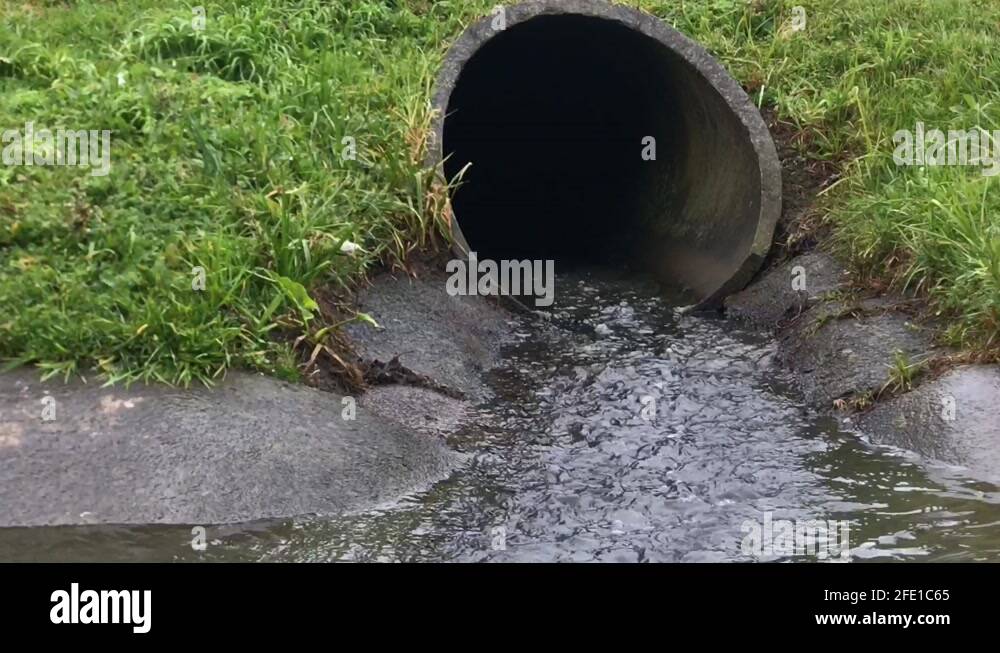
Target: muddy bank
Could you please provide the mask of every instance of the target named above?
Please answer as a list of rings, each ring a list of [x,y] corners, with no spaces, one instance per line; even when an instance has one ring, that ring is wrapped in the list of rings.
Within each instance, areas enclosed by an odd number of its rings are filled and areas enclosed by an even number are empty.
[[[1000,480],[1000,416],[993,405],[1000,394],[1000,370],[995,366],[960,366],[938,377],[924,373],[929,362],[951,353],[934,344],[931,329],[912,320],[906,302],[890,295],[862,298],[852,289],[850,276],[838,262],[824,252],[815,251],[795,257],[770,269],[746,289],[726,299],[726,316],[774,332],[778,345],[777,360],[793,374],[807,402],[817,409],[835,411],[875,442],[905,448],[931,460],[964,467],[979,479]]]
[[[484,394],[478,372],[495,363],[506,313],[478,297],[448,297],[442,280],[432,274],[420,280],[384,277],[361,295],[362,307],[376,316],[383,328],[359,327],[351,331],[364,358],[396,361],[434,383],[381,385],[358,397],[352,415],[348,396],[234,371],[218,387],[183,390],[160,386],[100,388],[98,383],[39,382],[37,372],[26,370],[0,376],[0,526],[111,523],[216,524],[309,514],[332,515],[365,509],[426,487],[450,474],[464,459],[444,445],[441,437],[463,422],[469,398]]]

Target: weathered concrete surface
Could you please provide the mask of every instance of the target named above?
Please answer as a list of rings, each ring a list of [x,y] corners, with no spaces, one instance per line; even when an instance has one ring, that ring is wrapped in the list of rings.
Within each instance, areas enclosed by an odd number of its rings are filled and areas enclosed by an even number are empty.
[[[889,378],[889,371],[898,350],[911,361],[924,359],[933,349],[929,335],[908,321],[905,316],[880,307],[880,302],[863,303],[857,307],[860,313],[853,313],[849,307],[839,302],[825,302],[810,308],[779,334],[779,360],[795,374],[805,398],[810,404],[820,407],[830,407],[834,399],[881,389]]]
[[[356,302],[358,309],[372,315],[381,326],[377,329],[365,324],[353,324],[347,327],[347,334],[362,359],[376,359],[385,362],[397,356],[406,367],[472,399],[483,398],[488,393],[481,377],[482,372],[498,363],[501,343],[513,330],[512,316],[488,298],[448,295],[446,289],[447,273],[424,269],[418,279],[401,276],[384,275],[357,295]]]
[[[956,368],[908,393],[878,404],[870,411],[857,417],[858,426],[876,442],[912,450],[927,458],[966,467],[976,476],[994,482],[1000,481],[1000,374],[1000,367],[987,365],[977,365]]]
[[[778,340],[778,362],[792,371],[804,398],[816,408],[832,409],[834,400],[879,391],[888,380],[896,351],[902,351],[910,361],[924,360],[938,353],[928,330],[911,324],[905,315],[894,311],[892,296],[860,300],[851,292],[850,275],[830,255],[815,251],[793,258],[761,275],[757,281],[725,300],[726,317],[776,332]],[[874,442],[910,450],[928,460],[964,467],[971,477],[1000,483],[1000,411],[996,406],[1000,393],[1000,367],[984,365],[955,368],[937,379],[921,382],[915,389],[899,396],[877,401],[869,411],[853,415],[854,426]],[[804,281],[804,289],[796,290],[791,281],[797,278]]]
[[[427,388],[403,385],[387,385],[374,387],[361,396],[359,405],[384,418],[408,429],[431,436],[442,436],[452,433],[469,417],[470,402],[446,396]]]
[[[934,348],[928,333],[908,321],[907,317],[894,311],[888,299],[857,300],[837,297],[836,291],[849,288],[849,277],[842,266],[828,254],[815,251],[791,259],[769,271],[744,290],[729,297],[725,303],[727,317],[776,331],[778,339],[778,361],[792,371],[807,402],[817,407],[830,408],[836,399],[880,390],[889,379],[889,371],[898,350],[911,361],[925,358]]]
[[[0,374],[0,526],[98,523],[224,523],[311,513],[332,514],[366,508],[428,485],[445,477],[461,460],[436,438],[415,433],[359,404],[354,422],[342,418],[344,407],[338,395],[244,373],[234,373],[216,389],[178,390],[160,386],[105,389],[93,384],[38,383],[36,373]],[[44,396],[54,397],[55,420],[42,421]]]
[[[760,327],[772,329],[823,299],[825,295],[844,287],[847,281],[847,272],[835,259],[826,253],[815,251],[794,258],[770,270],[749,287],[725,299],[726,316]]]

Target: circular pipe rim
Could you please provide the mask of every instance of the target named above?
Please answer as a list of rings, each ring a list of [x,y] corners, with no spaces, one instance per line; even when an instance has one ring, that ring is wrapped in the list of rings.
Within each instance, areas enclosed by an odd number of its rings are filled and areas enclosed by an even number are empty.
[[[743,88],[704,47],[655,16],[640,10],[599,0],[529,0],[517,4],[504,6],[505,29],[541,16],[577,15],[613,21],[655,40],[676,54],[714,89],[746,130],[748,139],[757,157],[760,176],[760,208],[754,238],[744,261],[720,287],[697,304],[698,308],[715,308],[728,295],[745,287],[760,268],[771,247],[775,228],[781,213],[781,166],[771,134],[760,112]],[[432,124],[428,135],[427,166],[436,168],[443,163],[444,128],[450,99],[465,65],[482,47],[500,32],[492,28],[493,16],[488,15],[469,25],[447,50],[432,92]],[[470,249],[461,229],[458,216],[452,213],[451,226],[454,253],[465,258]]]

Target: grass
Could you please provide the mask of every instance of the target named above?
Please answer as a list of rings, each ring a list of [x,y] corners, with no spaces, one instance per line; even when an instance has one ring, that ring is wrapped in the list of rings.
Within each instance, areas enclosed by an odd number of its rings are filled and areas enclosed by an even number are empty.
[[[113,129],[113,174],[95,178],[76,168],[0,167],[0,305],[13,308],[0,317],[0,358],[38,365],[48,374],[70,375],[95,370],[111,381],[155,380],[178,384],[215,379],[237,364],[294,378],[297,359],[280,333],[321,329],[323,317],[309,293],[318,285],[346,289],[376,261],[404,261],[409,252],[433,243],[441,213],[432,196],[418,136],[427,123],[427,98],[440,42],[460,28],[460,12],[439,5],[424,17],[382,3],[300,2],[205,2],[206,29],[196,30],[190,5],[178,2],[131,0],[127,2],[5,3],[0,48],[0,125],[19,129],[30,120],[37,126]],[[192,290],[194,269],[204,269],[204,291]],[[344,241],[361,244],[363,251],[341,254]]]
[[[949,324],[941,335],[948,343],[997,358],[1000,319],[1000,179],[982,175],[979,167],[899,167],[893,160],[893,134],[923,121],[929,128],[1000,130],[1000,39],[995,26],[1000,23],[1000,4],[987,0],[823,0],[787,2],[719,2],[653,3],[676,27],[698,39],[717,55],[763,106],[774,106],[781,118],[798,126],[801,150],[816,158],[836,162],[843,167],[843,179],[823,196],[820,208],[834,229],[834,243],[861,276],[886,282],[899,289],[928,299],[930,311]],[[789,29],[793,5],[806,10],[806,27],[799,32]]]
[[[893,361],[888,370],[888,379],[878,393],[883,395],[887,390],[892,394],[898,394],[907,392],[912,389],[918,377],[926,371],[927,361],[923,360],[912,361],[903,351],[897,349],[893,356]]]
[[[448,42],[473,18],[490,12],[496,1],[363,0],[6,1],[0,10],[0,130],[22,126],[113,129],[112,174],[94,177],[77,168],[0,166],[0,307],[0,360],[38,366],[48,375],[98,374],[109,381],[211,382],[236,365],[290,378],[298,376],[300,356],[291,344],[304,334],[314,354],[335,318],[314,301],[318,288],[348,289],[374,265],[397,262],[443,241],[446,207],[422,161],[432,79]],[[927,298],[931,310],[949,321],[942,337],[961,347],[991,352],[1000,344],[1000,183],[970,167],[899,167],[893,163],[892,133],[920,122],[943,129],[1000,129],[1000,57],[996,35],[1000,6],[995,0],[703,0],[649,0],[636,3],[706,45],[758,101],[797,127],[801,151],[842,166],[843,179],[823,196],[820,208],[833,227],[835,242],[857,271]],[[790,30],[792,7],[805,7],[806,29]],[[205,30],[195,29],[193,6],[205,7]],[[197,267],[205,271],[203,291],[191,288]],[[340,250],[345,241],[362,245],[352,256]]]

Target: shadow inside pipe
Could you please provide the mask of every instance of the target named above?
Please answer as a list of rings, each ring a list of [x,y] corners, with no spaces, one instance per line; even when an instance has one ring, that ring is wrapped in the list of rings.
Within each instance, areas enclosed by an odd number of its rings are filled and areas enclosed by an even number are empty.
[[[460,184],[452,193],[453,208],[467,242],[481,259],[555,259],[559,268],[581,262],[648,271],[663,281],[705,295],[717,288],[745,257],[754,235],[759,189],[756,156],[743,128],[716,90],[685,61],[662,43],[615,21],[579,15],[545,15],[511,26],[485,42],[465,64],[450,96],[443,131],[446,176],[452,180],[464,170]]]

